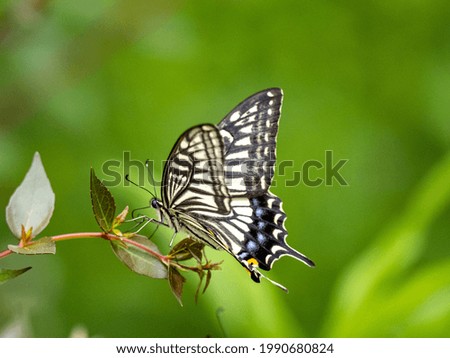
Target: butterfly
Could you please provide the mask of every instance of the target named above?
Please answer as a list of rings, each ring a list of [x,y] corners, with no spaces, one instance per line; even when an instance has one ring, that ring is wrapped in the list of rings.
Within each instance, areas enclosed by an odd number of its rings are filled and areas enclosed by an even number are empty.
[[[260,282],[261,276],[274,284],[287,291],[285,287],[263,275],[258,269],[269,271],[276,260],[283,256],[290,256],[310,266],[314,266],[313,261],[289,246],[286,241],[287,231],[284,225],[286,218],[280,198],[270,192],[276,159],[276,143],[283,93],[280,88],[271,88],[259,92],[247,98],[232,110],[218,125],[208,124],[197,125],[185,131],[176,142],[164,166],[161,191],[161,201],[154,197],[149,204],[159,213],[159,223],[174,229],[175,233],[182,231],[216,249],[226,251],[248,270],[253,281]]]

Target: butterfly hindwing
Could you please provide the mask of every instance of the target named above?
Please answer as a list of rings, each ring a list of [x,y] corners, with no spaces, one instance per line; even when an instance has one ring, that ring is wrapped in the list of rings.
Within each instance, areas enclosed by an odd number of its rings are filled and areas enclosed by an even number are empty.
[[[264,270],[270,270],[274,262],[282,256],[287,255],[291,256],[305,263],[310,266],[314,266],[313,262],[305,256],[292,248],[286,243],[287,231],[284,225],[287,215],[283,212],[281,199],[269,192],[260,196],[251,198],[239,197],[241,198],[233,198],[231,203],[232,209],[232,213],[226,218],[219,217],[214,219],[214,224],[210,225],[210,230],[216,233],[226,244],[233,256],[245,266],[249,263]]]

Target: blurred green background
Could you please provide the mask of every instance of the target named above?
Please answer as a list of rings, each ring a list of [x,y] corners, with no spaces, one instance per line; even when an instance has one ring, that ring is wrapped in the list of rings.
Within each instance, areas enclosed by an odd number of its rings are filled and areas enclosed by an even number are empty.
[[[136,160],[164,161],[177,138],[188,127],[205,122],[216,123],[246,96],[270,86],[282,86],[285,96],[278,140],[278,160],[293,160],[295,164],[272,190],[284,200],[289,233],[288,242],[316,262],[315,270],[288,258],[278,261],[269,276],[291,289],[288,295],[268,283],[254,284],[232,257],[208,249],[209,259],[224,260],[221,271],[215,272],[209,289],[196,305],[193,298],[198,277],[190,275],[184,293],[184,307],[179,306],[164,280],[153,280],[134,274],[115,258],[106,241],[85,239],[58,243],[56,256],[20,257],[14,254],[0,261],[0,268],[34,267],[31,271],[0,286],[0,335],[67,338],[75,328],[95,337],[433,337],[449,337],[450,329],[450,7],[448,0],[416,1],[138,1],[112,0],[89,1],[3,0],[0,6],[0,207],[4,207],[26,173],[35,151],[39,151],[56,195],[55,213],[44,235],[97,230],[89,200],[89,169],[92,165],[100,178],[105,160],[121,160],[125,150]],[[335,160],[349,159],[341,171],[350,186],[286,187],[283,183],[308,160],[324,160],[326,150],[333,150]],[[120,207],[148,205],[149,195],[136,187],[110,187]],[[0,252],[15,242],[3,218],[0,222]],[[171,232],[162,228],[154,241],[167,253]],[[311,174],[324,177],[320,170]]]

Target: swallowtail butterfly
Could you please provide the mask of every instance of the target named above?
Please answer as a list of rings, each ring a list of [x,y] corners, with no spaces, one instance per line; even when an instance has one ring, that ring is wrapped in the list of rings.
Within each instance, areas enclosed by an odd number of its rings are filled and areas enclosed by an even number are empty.
[[[178,232],[182,230],[216,249],[222,249],[229,253],[247,269],[255,282],[260,282],[260,278],[264,277],[258,269],[270,270],[274,262],[282,256],[290,256],[310,266],[314,266],[313,262],[304,255],[290,247],[286,241],[287,232],[284,226],[286,215],[283,210],[281,200],[269,190],[272,182],[276,157],[276,140],[283,94],[280,88],[271,88],[255,94],[246,99],[230,112],[218,125],[203,124],[192,127],[182,134],[174,146],[164,167],[160,200],[153,198],[150,205],[159,212],[159,223],[168,226]],[[269,279],[269,281],[286,290],[283,286]]]

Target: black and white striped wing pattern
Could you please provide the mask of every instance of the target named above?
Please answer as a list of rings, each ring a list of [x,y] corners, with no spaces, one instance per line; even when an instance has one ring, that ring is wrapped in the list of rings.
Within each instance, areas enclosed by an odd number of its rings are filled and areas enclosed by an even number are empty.
[[[168,224],[176,230],[184,229],[192,235],[218,249],[226,250],[248,269],[254,281],[259,282],[262,275],[257,269],[270,270],[274,262],[284,255],[291,256],[313,267],[314,263],[305,256],[292,248],[286,242],[287,232],[284,225],[286,219],[281,200],[269,190],[273,177],[276,158],[276,141],[283,93],[280,88],[272,88],[255,94],[242,102],[221,121],[218,126],[207,124],[196,126],[186,131],[179,139],[173,148],[164,168],[162,194],[162,202],[159,208]]]
[[[235,108],[218,124],[224,141],[225,149],[225,175],[231,196],[258,196],[267,192],[271,184],[274,173],[274,168],[276,160],[276,142],[283,95],[282,90],[278,88],[272,88],[257,93],[243,101]]]
[[[270,270],[274,262],[284,255],[292,256],[310,266],[314,266],[313,262],[304,255],[293,249],[286,243],[287,231],[284,225],[286,217],[282,207],[282,200],[269,191],[273,178],[276,159],[276,144],[283,94],[280,88],[272,88],[257,93],[245,100],[229,113],[219,124],[225,147],[224,158],[226,183],[231,196],[232,213],[226,218],[217,218],[216,227],[236,258],[245,266],[249,264],[259,267],[264,270]],[[258,275],[251,277],[257,281]]]
[[[228,190],[225,184],[223,168],[224,166],[223,141],[218,129],[213,125],[205,124],[191,128],[181,135],[171,152],[164,168],[163,176],[162,199],[163,207],[177,213],[185,213],[191,215],[227,215],[230,211],[230,198]]]
[[[314,263],[304,255],[290,247],[286,242],[287,232],[284,225],[286,219],[286,215],[282,208],[282,204],[281,199],[269,192],[262,195],[250,198],[243,197],[233,198],[231,203],[232,209],[232,213],[226,218],[214,218],[213,229],[226,244],[233,256],[252,272],[252,279],[258,282],[260,274],[254,270],[258,267],[264,270],[270,270],[274,262],[282,256],[287,255],[295,258],[310,266],[314,266]]]

